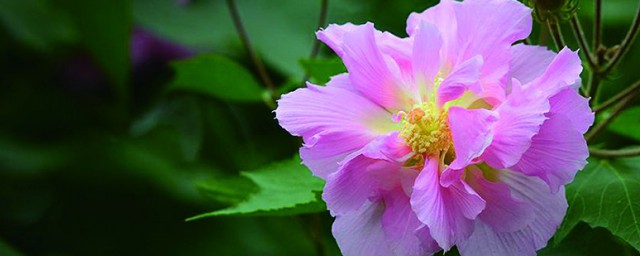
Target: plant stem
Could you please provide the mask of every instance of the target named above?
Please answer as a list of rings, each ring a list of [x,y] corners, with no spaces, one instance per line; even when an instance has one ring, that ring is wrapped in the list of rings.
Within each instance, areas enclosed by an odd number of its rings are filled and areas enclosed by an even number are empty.
[[[551,35],[556,46],[558,51],[559,51],[566,45],[564,41],[560,27],[558,23],[559,22],[553,21],[553,22],[548,19],[547,20],[547,25],[549,32]]]
[[[321,7],[319,16],[317,26],[318,29],[323,27],[326,23],[328,12],[328,0],[321,0]],[[320,46],[320,41],[316,39],[313,44],[309,59],[312,60],[316,58],[318,54]],[[305,70],[305,73],[303,79],[303,85],[309,78],[309,74]]]
[[[593,72],[597,71],[597,65],[593,58],[590,48],[588,44],[579,20],[579,19],[576,13],[571,17],[570,22],[575,36],[586,59],[589,65],[591,71]]]
[[[234,0],[227,0],[226,2],[234,24],[237,31],[239,35],[245,49],[256,69],[260,78],[265,86],[266,86],[269,93],[272,98],[275,99],[275,86],[267,72],[264,65],[257,55],[253,49],[251,42],[241,20],[237,7]]]
[[[597,104],[597,96],[598,90],[600,83],[601,78],[600,77],[600,73],[596,71],[592,70],[589,75],[589,82],[586,91],[586,97],[593,97],[593,101],[591,101],[595,104]]]
[[[611,157],[625,157],[640,156],[640,147],[635,147],[637,148],[622,149],[614,150],[600,149],[596,149],[590,148],[589,151],[591,155],[596,156],[608,158]]]
[[[602,5],[602,1],[600,0],[595,0],[595,12],[594,37],[593,41],[594,43],[594,47],[593,51],[597,54],[597,52],[600,46],[601,42],[601,21]]]
[[[602,121],[596,124],[585,136],[586,140],[591,141],[599,133],[604,130],[609,123],[615,119],[632,101],[636,95],[628,95],[621,100],[612,111],[611,114]]]
[[[640,80],[638,81],[637,81],[633,84],[617,94],[604,102],[593,108],[593,111],[597,113],[609,107],[618,102],[623,98],[628,95],[636,95],[640,94]]]
[[[602,71],[603,74],[609,74],[613,68],[617,66],[622,58],[627,52],[631,44],[634,40],[639,31],[640,25],[640,7],[639,5],[633,22],[630,29],[615,54],[612,58],[610,62],[606,65]]]

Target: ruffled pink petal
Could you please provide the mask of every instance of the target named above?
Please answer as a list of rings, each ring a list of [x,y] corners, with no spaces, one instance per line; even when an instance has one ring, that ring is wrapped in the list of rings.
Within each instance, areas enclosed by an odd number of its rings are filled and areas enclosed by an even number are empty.
[[[457,107],[451,107],[449,110],[449,125],[453,139],[456,158],[449,166],[448,169],[455,170],[461,170],[476,158],[480,156],[491,143],[494,135],[492,129],[498,119],[492,111],[484,109],[468,109]]]
[[[274,111],[281,126],[293,135],[301,136],[306,140],[319,133],[328,131],[337,132],[353,132],[374,137],[395,130],[396,124],[392,122],[392,115],[383,108],[363,96],[352,91],[335,86],[322,87],[309,84],[307,88],[302,88],[282,96],[278,103],[278,108]]]
[[[427,229],[417,218],[411,207],[409,198],[402,188],[396,187],[395,189],[387,192],[383,195],[385,209],[382,218],[382,225],[393,255],[412,255],[419,256],[432,254],[440,250],[436,242],[430,236],[427,232],[423,232],[419,229]]]
[[[342,47],[343,45],[344,34],[354,30],[358,26],[351,23],[346,23],[342,25],[332,24],[331,23],[328,27],[317,32],[316,33],[317,38],[331,48],[338,56],[342,57],[344,54]]]
[[[513,168],[520,171],[525,174],[539,177],[547,183],[553,192],[560,190],[562,186],[572,181],[577,171],[583,168],[586,164],[586,159],[589,154],[587,145],[580,131],[573,127],[570,120],[562,114],[551,114],[541,127],[539,133],[532,138],[532,142],[530,148],[523,154],[521,159]]]
[[[499,118],[495,125],[494,130],[495,135],[493,141],[483,154],[482,158],[486,163],[495,168],[504,168],[512,166],[519,161],[523,153],[528,149],[531,144],[532,137],[537,134],[541,126],[546,119],[545,114],[548,112],[550,107],[547,99],[534,89],[523,91],[517,80],[513,80],[513,92],[509,95],[508,99],[495,110],[499,114]]]
[[[437,158],[432,159],[428,159],[426,165],[416,179],[410,201],[413,210],[421,222],[426,224],[430,231],[432,238],[437,241],[438,245],[446,251],[450,249],[453,245],[461,242],[467,238],[473,232],[473,221],[484,208],[485,204],[484,200],[479,196],[462,180],[452,184],[448,187],[441,186],[439,180],[439,162]]]
[[[421,88],[416,92],[422,95],[426,95],[427,92],[431,91],[436,75],[439,71],[440,67],[440,51],[442,44],[440,33],[434,25],[424,22],[423,21],[414,36],[413,47],[412,65],[415,83]]]
[[[513,45],[510,50],[511,54],[510,64],[511,68],[511,76],[519,81],[523,84],[526,84],[541,76],[555,57],[556,53],[547,49],[546,47],[521,44]]]
[[[574,52],[565,47],[559,52],[548,66],[542,75],[524,86],[529,87],[534,87],[541,91],[544,96],[550,97],[567,88],[578,89],[574,87],[580,84],[575,82],[580,81],[580,74],[583,68],[577,52]]]
[[[563,188],[556,193],[550,193],[544,182],[539,179],[508,171],[502,171],[499,180],[511,188],[513,197],[521,201],[529,204],[534,211],[535,218],[531,224],[520,230],[513,232],[501,232],[497,231],[490,226],[480,221],[476,222],[475,228],[473,233],[470,238],[457,246],[462,256],[469,255],[507,256],[512,255],[536,255],[536,251],[546,246],[547,242],[555,232],[560,224],[566,212],[567,205]]]
[[[347,256],[358,255],[369,255],[378,256],[394,255],[392,249],[387,241],[387,238],[382,227],[382,216],[384,212],[384,204],[376,202],[368,201],[355,211],[342,215],[337,215],[332,227],[332,233],[336,240],[343,255]]]
[[[508,186],[502,183],[489,181],[484,177],[482,172],[478,169],[472,169],[470,175],[472,176],[467,179],[469,184],[486,202],[486,209],[479,215],[479,219],[497,232],[513,232],[524,228],[534,220],[534,212],[532,208],[529,204],[513,198],[510,190]]]
[[[480,75],[480,68],[482,67],[483,61],[482,56],[478,55],[456,66],[454,70],[446,77],[438,89],[437,94],[437,102],[440,107],[447,102],[457,99],[470,87],[477,83]]]
[[[395,110],[403,109],[414,102],[417,95],[411,93],[411,87],[403,83],[401,79],[402,75],[400,68],[393,58],[388,55],[384,55],[381,51],[375,35],[376,31],[370,22],[364,25],[355,27],[352,31],[344,34],[343,47],[344,54],[342,58],[347,69],[352,83],[361,93],[378,104],[388,109]]]
[[[569,88],[560,92],[551,98],[550,101],[551,108],[549,113],[556,114],[561,114],[568,118],[571,122],[571,123],[579,132],[584,134],[593,123],[594,121],[594,114],[589,105],[589,100],[583,97],[575,90]]]
[[[338,163],[342,161],[349,155],[363,147],[372,140],[371,136],[357,132],[359,131],[351,132],[346,131],[340,132],[325,131],[314,135],[305,141],[304,145],[300,149],[300,156],[304,164],[311,170],[314,175],[326,180],[327,176],[332,173],[337,171],[339,167]]]

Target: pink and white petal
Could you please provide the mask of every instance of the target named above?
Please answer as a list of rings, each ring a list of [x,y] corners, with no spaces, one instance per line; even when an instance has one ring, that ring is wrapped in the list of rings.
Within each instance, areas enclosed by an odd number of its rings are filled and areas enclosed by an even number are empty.
[[[562,186],[572,181],[576,173],[586,165],[586,159],[589,154],[587,145],[581,132],[574,128],[569,119],[563,115],[559,114],[550,114],[548,120],[546,120],[540,129],[539,133],[534,136],[530,147],[522,156],[521,160],[512,168],[527,175],[539,177],[547,183],[552,192],[560,190]]]
[[[442,39],[438,30],[434,25],[422,21],[414,36],[412,63],[414,81],[419,87],[418,93],[423,96],[432,90],[435,78],[440,69],[440,51],[442,44]]]
[[[425,225],[419,221],[412,210],[409,198],[401,187],[396,188],[383,194],[383,198],[385,207],[382,217],[382,226],[393,255],[412,255],[419,256],[432,254],[440,250],[436,242],[432,239],[428,233],[421,232],[417,231]]]
[[[369,158],[390,161],[400,163],[404,163],[411,157],[415,155],[411,148],[407,146],[404,139],[399,136],[399,132],[392,132],[384,136],[381,136],[367,145],[361,152],[361,154]]]
[[[369,158],[360,154],[354,157],[348,157],[338,171],[328,176],[326,184],[324,189],[323,198],[331,212],[332,215],[338,215],[347,213],[358,209],[370,198],[376,196],[380,190],[387,189],[394,184],[399,184],[403,167],[400,163],[383,160]]]
[[[479,219],[498,232],[513,232],[524,228],[534,220],[534,212],[532,208],[529,204],[513,198],[510,190],[508,186],[502,183],[490,181],[485,177],[480,169],[473,168],[466,179],[468,183],[486,202],[486,209],[479,215]],[[499,172],[495,170],[488,170],[492,172]],[[491,173],[489,175],[495,175]]]
[[[499,114],[499,118],[494,127],[494,138],[491,144],[485,151],[482,157],[483,160],[492,167],[500,169],[512,166],[517,163],[530,146],[533,136],[538,133],[541,126],[546,119],[545,115],[549,110],[550,106],[546,98],[542,96],[533,88],[523,91],[517,80],[513,80],[513,90],[506,101],[494,110]]]
[[[410,87],[403,85],[401,78],[402,76],[400,68],[394,60],[389,55],[384,55],[381,51],[375,35],[376,31],[370,22],[364,25],[355,27],[352,31],[344,34],[343,47],[344,54],[342,58],[345,65],[349,73],[349,76],[354,87],[371,100],[384,107],[391,110],[400,110],[415,102],[414,95],[410,93]]]
[[[385,134],[396,129],[397,124],[392,121],[392,115],[383,108],[363,96],[336,86],[322,87],[309,84],[307,88],[302,88],[282,96],[278,103],[278,108],[274,111],[281,126],[293,135],[302,136],[307,140],[314,135],[328,130],[336,132],[342,131],[355,132],[371,136],[373,138],[378,135]]]
[[[546,246],[547,242],[553,235],[561,223],[568,207],[565,197],[564,189],[560,189],[557,193],[551,193],[546,187],[546,183],[536,177],[532,177],[508,170],[501,170],[499,180],[510,188],[513,197],[517,200],[527,203],[533,209],[535,218],[531,223],[524,228],[520,230],[512,232],[499,232],[481,221],[476,222],[474,233],[465,241],[458,246],[462,255],[493,255],[497,256],[520,255],[536,255],[536,251]]]
[[[326,28],[316,32],[316,36],[319,40],[323,42],[333,50],[338,56],[343,57],[344,53],[342,49],[343,43],[344,34],[354,30],[354,28],[358,26],[351,23],[346,23],[342,25],[331,24]]]
[[[343,215],[337,215],[332,227],[332,233],[336,240],[343,255],[348,256],[366,255],[381,256],[393,255],[393,251],[389,245],[388,241],[382,226],[382,217],[385,208],[383,203],[375,202],[368,201],[356,210]]]
[[[510,63],[511,69],[511,76],[519,80],[522,84],[526,84],[541,76],[545,71],[556,55],[556,53],[547,49],[546,47],[521,44],[518,44],[511,47],[510,51],[511,53],[511,59]]]
[[[339,167],[339,162],[343,161],[347,156],[359,150],[372,141],[371,136],[354,131],[333,132],[329,131],[325,131],[314,135],[305,140],[304,144],[300,149],[300,155],[303,162],[312,172],[316,176],[326,180],[329,174],[337,171]]]
[[[441,186],[439,180],[439,162],[438,158],[428,159],[424,168],[416,179],[410,201],[412,208],[419,220],[427,226],[433,239],[437,241],[438,245],[446,251],[454,245],[464,241],[473,232],[473,221],[484,208],[485,204],[484,200],[479,196],[462,180],[452,184],[448,187]]]
[[[456,66],[452,72],[444,79],[438,89],[436,98],[438,106],[441,106],[450,101],[458,99],[464,92],[476,83],[477,83],[480,75],[480,70],[482,66],[483,62],[482,56],[478,55]]]
[[[495,113],[489,110],[483,109],[467,109],[459,107],[451,107],[449,110],[449,125],[452,135],[456,158],[449,166],[448,169],[453,170],[461,170],[472,162],[476,158],[480,156],[491,143],[494,136],[493,132],[493,127],[498,120]]]
[[[542,75],[524,86],[527,87],[534,87],[541,91],[544,96],[550,97],[567,88],[573,88],[578,81],[580,81],[580,74],[582,71],[582,64],[577,52],[574,52],[565,47],[559,52],[548,66]]]
[[[432,24],[436,26],[440,32],[442,38],[441,61],[439,61],[450,68],[454,65],[453,61],[457,50],[459,50],[457,38],[457,22],[455,13],[455,9],[458,3],[448,0],[443,0],[437,5],[427,9],[421,13],[411,13],[408,18],[406,32],[412,37],[413,37],[421,23],[424,22]]]
[[[583,97],[575,90],[568,88],[550,98],[550,104],[551,106],[550,113],[555,114],[561,114],[568,118],[576,129],[580,132],[584,134],[593,123],[594,121],[594,114],[589,105],[589,100]]]

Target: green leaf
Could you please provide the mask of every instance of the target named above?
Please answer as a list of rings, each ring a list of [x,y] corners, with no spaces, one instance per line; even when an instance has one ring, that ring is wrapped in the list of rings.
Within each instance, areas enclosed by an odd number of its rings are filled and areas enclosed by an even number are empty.
[[[253,77],[251,73],[238,63],[230,59],[220,55],[210,54],[204,54],[185,60],[174,62],[173,65],[177,72],[176,77],[169,90],[190,91],[200,93],[225,100],[252,102],[257,102],[262,100],[262,95],[264,90]]]
[[[332,59],[305,59],[301,60],[301,64],[311,79],[312,83],[323,84],[329,81],[330,77],[342,73],[346,72],[346,69],[340,58],[334,58]]]
[[[637,129],[640,127],[640,111],[640,107],[634,107],[628,109],[624,111],[617,117],[612,122],[609,126],[608,129],[614,132],[636,140],[640,142],[640,134]]]
[[[0,20],[17,39],[37,49],[44,50],[49,50],[56,43],[71,42],[76,38],[77,34],[72,24],[64,14],[48,3],[50,2],[43,0],[22,0],[18,1],[12,0],[0,0]]]
[[[127,91],[126,87],[129,78],[130,64],[129,52],[130,48],[130,39],[132,27],[132,4],[130,0],[96,0],[88,1],[60,0],[55,2],[66,10],[78,31],[80,39],[83,45],[91,54],[102,67],[112,80],[116,94],[123,100],[127,97]]]
[[[0,255],[9,256],[16,256],[23,255],[7,243],[4,240],[0,239]]]
[[[312,176],[308,169],[300,164],[300,159],[297,157],[293,159],[272,164],[261,169],[249,172],[240,173],[254,182],[260,190],[251,195],[244,201],[232,207],[212,212],[199,215],[188,219],[188,221],[213,216],[238,215],[254,214],[263,215],[277,215],[296,214],[306,212],[315,212],[327,209],[319,207],[321,204],[316,192],[322,190],[324,182],[318,178]]]
[[[564,221],[556,235],[556,243],[561,240],[581,221],[585,222],[592,227],[603,227],[607,229],[613,234],[623,239],[636,249],[640,251],[640,157],[634,158],[625,158],[614,160],[603,160],[591,159],[586,168],[578,173],[574,181],[566,187],[566,191],[569,207]]]

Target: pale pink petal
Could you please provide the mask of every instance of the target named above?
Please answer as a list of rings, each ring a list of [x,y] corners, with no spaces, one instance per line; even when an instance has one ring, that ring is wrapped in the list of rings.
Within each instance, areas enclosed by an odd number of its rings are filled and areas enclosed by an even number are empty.
[[[555,57],[556,53],[549,50],[545,47],[541,46],[535,46],[522,44],[518,44],[511,47],[511,57],[510,62],[511,70],[511,76],[519,80],[522,84],[526,84],[541,76]]]
[[[529,204],[513,198],[510,190],[508,186],[502,183],[487,180],[479,169],[473,169],[467,175],[469,179],[466,179],[471,187],[486,201],[486,209],[479,215],[479,219],[498,232],[512,232],[524,228],[534,220],[534,212],[532,208]]]
[[[385,207],[382,203],[368,201],[356,210],[343,215],[338,215],[333,223],[332,232],[336,240],[343,255],[348,256],[368,255],[377,256],[383,256],[394,255],[392,249],[387,241],[387,238],[382,227],[382,217]]]
[[[492,129],[497,120],[496,114],[489,110],[483,109],[466,109],[458,107],[451,107],[449,111],[449,124],[453,140],[456,158],[449,166],[448,169],[455,170],[461,170],[469,164],[474,159],[480,156],[490,144],[494,136]]]
[[[547,183],[553,192],[558,191],[564,185],[572,181],[577,171],[583,168],[586,164],[586,159],[589,154],[587,145],[581,133],[571,125],[571,120],[561,114],[551,114],[541,127],[539,133],[532,138],[532,142],[530,148],[523,154],[521,159],[513,168],[520,171],[525,174],[539,177]]]
[[[344,54],[342,47],[343,43],[344,34],[349,32],[353,30],[358,26],[351,23],[345,23],[347,24],[340,25],[334,24],[330,24],[328,27],[317,32],[316,33],[317,38],[331,48],[338,56],[342,57]]]
[[[551,108],[549,113],[556,114],[561,114],[568,118],[576,129],[580,132],[584,134],[593,123],[594,121],[594,114],[589,105],[589,100],[583,97],[575,90],[568,88],[551,97],[550,102]]]
[[[316,134],[305,140],[304,144],[300,149],[300,156],[304,164],[311,170],[314,175],[324,179],[330,174],[338,170],[338,163],[344,160],[345,157],[362,148],[372,140],[371,136],[355,131],[350,131],[335,132],[327,131]]]
[[[456,2],[445,0],[437,5],[428,9],[421,13],[411,13],[407,21],[407,33],[412,36],[416,33],[417,29],[423,21],[424,22],[435,25],[440,32],[444,46],[441,50],[441,62],[446,61],[446,65],[450,67],[454,64],[452,62],[456,53],[456,49],[459,49],[456,35],[457,33],[457,22],[455,12]]]
[[[344,53],[343,60],[346,67],[349,72],[349,76],[354,87],[358,89],[362,94],[378,104],[388,109],[398,110],[403,109],[412,103],[412,97],[416,96],[409,93],[411,89],[404,85],[401,79],[401,73],[400,68],[394,60],[389,56],[382,53],[375,36],[376,31],[371,23],[356,27],[344,35],[343,48]]]
[[[440,250],[436,242],[432,239],[428,233],[418,232],[424,225],[417,218],[411,207],[409,199],[402,188],[398,187],[393,190],[386,192],[383,197],[385,208],[382,218],[382,225],[393,255],[412,255],[419,256],[432,254]]]
[[[428,159],[426,165],[416,179],[411,197],[411,205],[419,220],[427,225],[430,230],[431,237],[437,241],[438,245],[445,250],[449,250],[452,246],[465,240],[473,232],[473,221],[485,207],[485,202],[467,185],[461,180],[446,187],[441,186],[439,180],[439,160],[436,158],[432,159]]]
[[[307,140],[316,134],[327,131],[338,132],[344,131],[349,132],[356,132],[373,137],[384,134],[395,129],[396,124],[392,122],[392,115],[383,108],[357,93],[334,86],[322,87],[309,84],[307,88],[302,88],[282,96],[278,103],[278,108],[274,111],[281,126],[294,135],[301,136]]]
[[[576,82],[580,81],[580,74],[583,68],[577,52],[574,52],[565,47],[557,54],[553,60],[547,67],[544,73],[539,77],[524,86],[528,87],[534,87],[541,91],[544,96],[550,97],[567,88],[571,88],[576,85]]]
[[[437,103],[441,106],[450,101],[457,99],[470,87],[477,83],[479,78],[480,72],[483,62],[482,56],[478,55],[456,66],[454,70],[446,77],[438,89],[437,94]]]
[[[536,251],[546,246],[547,242],[555,232],[562,221],[567,209],[567,205],[563,188],[555,194],[548,191],[544,182],[539,179],[508,171],[501,171],[500,180],[510,187],[512,194],[516,199],[529,204],[534,211],[535,218],[531,224],[520,230],[512,232],[500,232],[493,229],[488,225],[482,222],[476,222],[474,233],[470,236],[468,240],[462,243],[457,247],[462,255],[480,255],[499,256],[522,255],[536,255]]]
[[[508,99],[495,110],[499,114],[499,118],[495,125],[494,130],[495,135],[493,141],[483,154],[482,159],[494,168],[504,168],[512,166],[519,161],[523,153],[529,148],[533,136],[538,133],[540,127],[546,118],[545,113],[549,111],[549,104],[546,98],[533,88],[525,91],[521,91],[521,86],[514,80],[513,92],[509,95]]]
[[[418,30],[414,35],[413,50],[412,65],[415,83],[419,84],[420,89],[418,92],[422,95],[426,95],[426,91],[431,91],[436,75],[439,71],[440,67],[440,51],[442,44],[440,33],[434,25],[424,22],[422,22]]]

